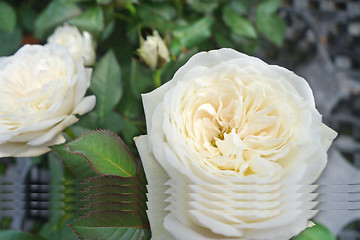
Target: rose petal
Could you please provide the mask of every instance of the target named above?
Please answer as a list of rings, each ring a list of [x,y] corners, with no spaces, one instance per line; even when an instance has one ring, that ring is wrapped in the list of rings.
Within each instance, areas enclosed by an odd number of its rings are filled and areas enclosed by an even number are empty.
[[[164,183],[169,180],[169,176],[166,173],[156,161],[153,156],[148,149],[148,141],[147,136],[141,136],[134,139],[135,143],[141,157],[148,183],[147,187],[148,193],[147,192],[148,203],[147,201],[148,208],[147,212],[152,234],[152,239],[166,240],[170,240],[175,239],[165,230],[163,225],[165,216],[170,212],[165,210],[168,204],[164,200],[169,196],[165,192],[168,187]]]

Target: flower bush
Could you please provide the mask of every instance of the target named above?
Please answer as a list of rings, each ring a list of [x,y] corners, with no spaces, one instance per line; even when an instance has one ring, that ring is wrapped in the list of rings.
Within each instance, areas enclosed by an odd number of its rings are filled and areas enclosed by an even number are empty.
[[[65,139],[62,134],[63,130],[78,121],[77,115],[82,115],[92,110],[95,105],[95,96],[85,96],[86,91],[90,85],[91,74],[92,70],[83,66],[82,60],[75,61],[65,47],[55,44],[48,44],[44,46],[38,45],[26,45],[20,49],[12,56],[0,58],[0,82],[1,86],[0,113],[0,157],[11,156],[37,156],[49,151],[48,145],[63,143]]]
[[[309,194],[310,185],[319,177],[327,162],[327,150],[337,134],[321,122],[321,116],[315,107],[312,91],[304,79],[281,67],[267,64],[260,60],[230,49],[221,49],[196,54],[176,72],[172,80],[155,90],[142,96],[148,132],[135,140],[144,166],[148,181],[148,213],[154,239],[288,239],[298,234],[308,226],[308,221],[315,213],[313,199]]]

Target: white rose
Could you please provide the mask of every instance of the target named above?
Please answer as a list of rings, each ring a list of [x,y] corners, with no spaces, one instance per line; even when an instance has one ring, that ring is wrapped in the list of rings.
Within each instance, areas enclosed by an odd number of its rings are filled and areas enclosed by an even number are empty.
[[[90,34],[85,31],[81,34],[79,30],[75,26],[71,26],[67,24],[57,27],[52,35],[47,39],[48,43],[56,43],[66,47],[70,52],[74,59],[77,60],[83,57],[84,65],[87,66],[92,66],[95,61],[95,45]]]
[[[12,56],[0,58],[0,157],[11,156],[34,156],[42,154],[50,150],[48,146],[66,141],[62,135],[62,130],[78,121],[76,114],[82,115],[93,109],[95,105],[95,96],[84,97],[87,89],[90,85],[91,69],[84,67],[81,60],[75,61],[65,47],[55,44],[48,44],[44,46],[38,45],[25,45]]]
[[[170,61],[170,56],[169,51],[165,43],[162,39],[159,34],[155,29],[153,32],[153,36],[147,36],[146,40],[140,38],[140,48],[138,49],[138,53],[140,57],[150,69],[154,69],[162,67],[165,64]]]
[[[337,134],[322,123],[321,116],[315,107],[312,91],[304,79],[281,67],[267,64],[257,58],[248,56],[231,49],[222,49],[196,54],[182,67],[177,71],[172,80],[152,92],[142,96],[145,111],[148,134],[135,139],[144,167],[148,182],[148,215],[154,240],[255,239],[261,240],[270,239],[288,239],[300,232],[308,226],[308,220],[316,214],[313,201],[314,197],[312,184],[319,176],[327,162],[327,150]]]

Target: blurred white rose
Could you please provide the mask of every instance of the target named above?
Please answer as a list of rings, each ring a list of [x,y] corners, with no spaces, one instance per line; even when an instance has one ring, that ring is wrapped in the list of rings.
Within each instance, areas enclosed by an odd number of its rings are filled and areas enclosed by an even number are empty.
[[[170,56],[169,51],[165,43],[159,34],[155,29],[152,36],[147,36],[146,41],[142,38],[140,38],[140,48],[137,50],[140,57],[150,69],[153,69],[160,68],[170,61]]]
[[[38,45],[25,45],[12,56],[0,58],[0,152],[0,157],[11,156],[19,157],[24,156],[34,156],[42,154],[50,150],[48,146],[66,141],[62,135],[62,130],[78,121],[76,114],[82,115],[93,109],[95,105],[95,96],[84,97],[90,82],[92,69],[84,67],[81,60],[75,61],[65,47],[55,44],[48,44],[44,46]]]
[[[196,54],[182,67],[176,72],[172,80],[152,92],[142,96],[145,111],[148,134],[135,139],[144,167],[148,182],[148,214],[154,240],[254,239],[262,240],[269,239],[275,240],[288,239],[304,230],[308,225],[308,220],[316,214],[312,184],[319,176],[327,162],[327,150],[337,134],[322,123],[321,116],[315,107],[312,91],[304,79],[281,67],[267,64],[257,58],[248,56],[231,49],[221,49]]]
[[[65,25],[57,27],[52,35],[47,39],[48,43],[56,43],[66,47],[68,49],[75,60],[82,58],[85,66],[92,66],[95,61],[95,43],[93,42],[91,34],[85,31],[81,34],[77,27],[66,24]]]

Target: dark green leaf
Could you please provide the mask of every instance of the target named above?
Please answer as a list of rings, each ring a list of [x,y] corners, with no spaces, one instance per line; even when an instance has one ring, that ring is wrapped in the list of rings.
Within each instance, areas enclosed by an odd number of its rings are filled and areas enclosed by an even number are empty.
[[[37,16],[36,12],[26,4],[23,4],[20,9],[19,15],[19,19],[22,26],[25,30],[29,32],[33,32],[35,28],[35,23]]]
[[[141,4],[141,7],[137,8],[138,14],[141,20],[142,20],[141,25],[142,27],[146,27],[158,30],[161,34],[164,34],[167,30],[172,28],[172,22],[171,20],[175,17],[176,13],[176,11],[170,4],[166,3],[152,3],[151,5],[147,4]]]
[[[253,25],[249,20],[245,18],[240,16],[237,12],[233,11],[229,6],[225,6],[223,9],[222,16],[225,23],[231,29],[233,33],[239,36],[242,36],[252,38],[256,38],[257,34],[255,29]]]
[[[46,8],[39,16],[36,21],[35,26],[35,36],[38,38],[43,39],[58,25],[75,16],[80,15],[81,11],[76,4],[72,3],[68,3],[60,1],[52,1]]]
[[[178,41],[182,48],[190,48],[195,46],[201,42],[205,40],[211,36],[211,29],[213,22],[213,20],[209,18],[205,17],[198,20],[185,26],[180,27],[174,30],[173,33],[175,40]],[[172,44],[172,49],[173,47],[173,42]]]
[[[0,230],[0,239],[13,240],[46,240],[46,239],[39,236],[34,235],[16,230]]]
[[[267,15],[259,14],[259,12],[256,16],[256,22],[258,30],[264,34],[267,39],[268,39],[277,46],[280,47],[282,44],[285,34],[286,29],[286,25],[285,21],[281,18],[275,15]]]
[[[122,131],[125,142],[129,144],[132,143],[133,143],[133,138],[136,136],[141,134],[140,127],[139,125],[133,122],[129,121],[125,121],[125,125],[124,126],[123,131]]]
[[[132,90],[134,94],[135,97],[140,98],[141,98],[141,94],[144,93],[149,92],[153,87],[154,86],[152,76],[152,72],[149,68],[145,67],[142,65],[137,61],[133,59],[132,60],[131,67],[131,71],[130,78]]]
[[[214,1],[200,0],[186,0],[186,2],[189,6],[192,9],[198,12],[203,13],[209,13],[215,10],[218,6],[221,1],[221,0]]]
[[[256,9],[257,12],[264,15],[269,15],[274,14],[277,10],[281,2],[281,0],[261,0],[263,1],[259,1],[259,4]]]
[[[44,225],[39,233],[42,236],[48,239],[58,240],[60,232],[63,227],[64,217],[65,214],[63,210],[64,204],[65,195],[63,193],[63,189],[68,186],[64,186],[64,173],[61,161],[52,151],[49,155],[50,182],[50,217],[48,222]],[[60,223],[61,227],[58,227]]]
[[[78,238],[76,234],[75,235],[74,231],[67,225],[73,223],[73,220],[71,219],[67,221],[66,221],[60,229],[58,240],[78,240]]]
[[[315,223],[316,225],[312,227],[306,229],[301,233],[297,236],[292,238],[291,240],[334,240],[336,239],[328,229],[324,226],[318,223]]]
[[[247,0],[232,0],[229,4],[230,8],[232,9],[236,12],[240,14],[248,14],[250,9],[250,5],[251,1]]]
[[[116,58],[114,52],[110,50],[100,61],[96,67],[93,75],[92,82],[90,88],[95,94],[97,98],[96,110],[98,114],[100,119],[104,118],[106,114],[108,114],[120,100],[122,95],[121,70]]]
[[[140,98],[134,96],[129,77],[125,80],[128,81],[124,85],[124,94],[121,101],[119,105],[119,109],[120,113],[124,116],[125,119],[131,119],[136,118],[143,112],[141,100]],[[124,130],[125,131],[126,130],[126,126],[125,125]],[[130,65],[129,68],[127,69],[130,69]]]
[[[104,30],[101,37],[102,40],[105,40],[110,37],[110,36],[113,32],[115,28],[115,25],[116,21],[114,20],[112,21],[107,24],[106,25],[104,28]]]
[[[149,233],[145,233],[149,231],[145,226],[142,219],[140,215],[135,212],[127,211],[122,212],[109,212],[95,213],[82,218],[76,221],[72,226],[75,232],[82,238],[88,240],[96,240],[100,239],[115,240],[138,240],[143,239],[142,236],[144,233],[146,236],[145,240],[149,239]]]
[[[7,56],[12,54],[20,47],[22,38],[22,32],[20,28],[18,27],[11,33],[5,32],[0,30],[0,56]]]
[[[12,6],[5,2],[0,2],[0,30],[2,30],[6,32],[11,33],[14,31],[16,24],[16,15],[15,11]]]
[[[100,6],[90,8],[84,12],[82,14],[75,17],[70,20],[69,23],[76,26],[81,30],[90,32],[96,35],[100,34],[103,31],[104,27],[104,17],[103,12]]]
[[[114,0],[96,0],[98,4],[108,4],[112,2]]]
[[[175,16],[176,15],[176,11],[172,5],[168,3],[152,3],[151,5],[149,4],[142,4],[140,8],[138,8],[138,13],[140,17],[140,18],[146,21],[151,21],[151,19],[155,16],[159,16],[163,19],[168,21],[172,20]]]
[[[113,132],[117,133],[123,128],[124,124],[124,120],[121,116],[121,115],[115,112],[111,111],[99,122],[101,128],[109,130]]]
[[[81,179],[96,176],[96,174],[92,169],[88,162],[81,156],[76,154],[72,154],[69,149],[65,144],[59,144],[61,145],[56,145],[49,147],[53,150],[57,153],[58,153],[60,157],[63,161],[66,167],[76,178]]]
[[[95,170],[102,174],[109,175],[113,175],[125,177],[131,177],[136,175],[137,166],[135,160],[122,141],[117,135],[109,131],[94,131],[85,134],[78,139],[68,144],[72,152],[83,155],[91,164]]]

